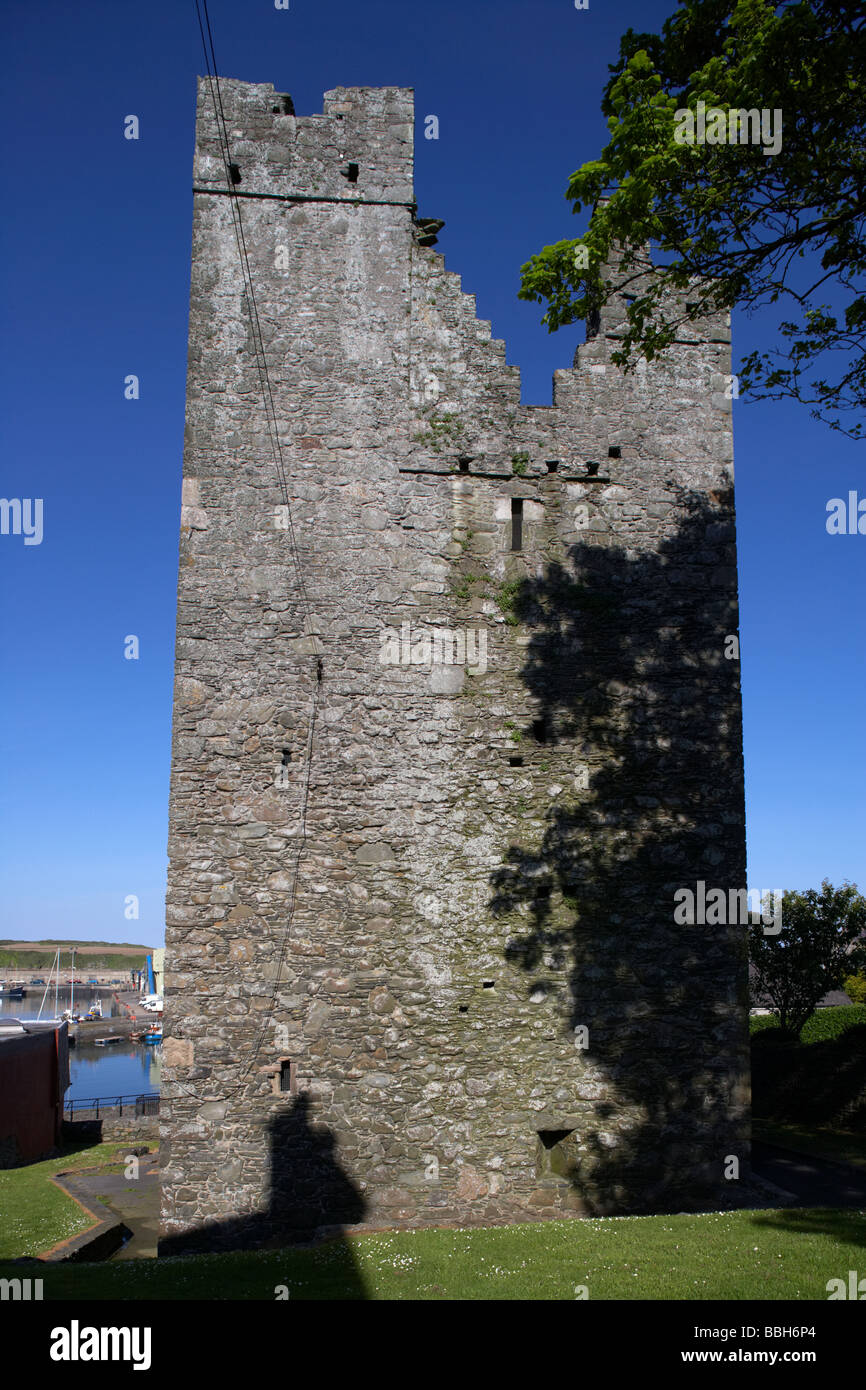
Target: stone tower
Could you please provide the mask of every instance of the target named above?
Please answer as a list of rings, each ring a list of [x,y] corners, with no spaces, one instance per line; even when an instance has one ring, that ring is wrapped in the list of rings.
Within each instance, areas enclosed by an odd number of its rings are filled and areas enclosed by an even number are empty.
[[[568,370],[556,371],[552,406],[521,406],[519,374],[414,215],[412,90],[358,88],[326,92],[323,114],[301,119],[271,86],[222,81],[227,153],[205,81],[199,89],[170,822],[162,1151],[163,1250],[249,1243],[347,1226],[461,1224],[682,1206],[720,1190],[727,1156],[748,1160],[745,929],[675,922],[674,892],[698,883],[740,890],[746,882],[738,661],[724,655],[737,626],[729,333],[721,320],[698,325],[661,360],[627,376],[610,363],[626,307],[618,296]]]

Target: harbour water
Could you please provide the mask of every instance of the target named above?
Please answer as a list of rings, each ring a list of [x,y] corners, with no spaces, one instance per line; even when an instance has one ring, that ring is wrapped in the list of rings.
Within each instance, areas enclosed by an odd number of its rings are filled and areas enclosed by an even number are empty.
[[[144,1094],[159,1094],[161,1046],[125,1041],[108,1047],[98,1047],[93,1044],[81,1044],[70,1051],[71,1084],[65,1099],[108,1098],[121,1095]]]
[[[71,1083],[65,1097],[66,1101],[137,1094],[158,1094],[161,1047],[124,1040],[106,1047],[80,1043],[69,1052]],[[8,999],[0,994],[0,1018],[36,1019],[44,990],[35,986],[27,986],[27,996],[23,999]],[[76,1010],[86,1010],[95,997],[101,1000],[104,1018],[119,1017],[123,1012],[113,998],[114,990],[105,987],[97,989],[83,985],[75,987],[74,1002]],[[61,1012],[70,1005],[70,988],[67,983],[58,990],[58,1007]],[[42,1013],[43,1020],[54,1016],[54,991],[53,986]]]

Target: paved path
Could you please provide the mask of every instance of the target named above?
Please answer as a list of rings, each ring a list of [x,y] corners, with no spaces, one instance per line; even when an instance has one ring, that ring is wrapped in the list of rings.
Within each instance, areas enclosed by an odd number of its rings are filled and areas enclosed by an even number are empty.
[[[139,1177],[131,1181],[122,1174],[104,1173],[83,1173],[74,1175],[74,1187],[77,1195],[86,1203],[88,1195],[96,1197],[117,1214],[133,1234],[130,1240],[113,1256],[114,1260],[155,1257],[157,1252],[160,1197],[158,1157],[154,1152],[140,1157]]]
[[[757,1176],[776,1185],[796,1197],[798,1205],[814,1207],[861,1207],[866,1209],[866,1174],[851,1166],[797,1153],[756,1139],[752,1146],[752,1167]]]

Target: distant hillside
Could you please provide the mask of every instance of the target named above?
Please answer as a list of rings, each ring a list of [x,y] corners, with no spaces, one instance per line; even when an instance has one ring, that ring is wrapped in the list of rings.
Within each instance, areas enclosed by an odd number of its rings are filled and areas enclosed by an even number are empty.
[[[0,947],[5,948],[41,949],[72,948],[88,951],[98,948],[108,948],[115,952],[136,951],[150,952],[154,947],[138,943],[121,943],[98,940],[56,939],[42,939],[30,941],[23,941],[13,938],[0,938]]]
[[[142,944],[71,940],[17,941],[13,939],[1,939],[0,944],[0,971],[5,968],[30,969],[44,973],[50,968],[56,949],[61,947],[61,965],[68,968],[71,948],[76,951],[76,971],[80,960],[83,970],[85,956],[87,968],[106,970],[125,970],[144,962],[144,957],[154,949]]]

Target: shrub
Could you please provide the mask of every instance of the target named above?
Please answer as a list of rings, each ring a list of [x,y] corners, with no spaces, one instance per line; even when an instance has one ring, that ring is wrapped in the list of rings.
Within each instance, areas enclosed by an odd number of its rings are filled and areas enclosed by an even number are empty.
[[[866,1006],[848,1006],[821,1010],[809,1017],[799,1041],[781,1030],[772,1015],[750,1020],[750,1025],[761,1024],[752,1036],[752,1095],[754,1116],[783,1123],[831,1126],[859,1132],[866,1130]]]
[[[818,1010],[811,1015],[804,1025],[799,1036],[799,1042],[805,1045],[817,1042],[833,1040],[841,1036],[850,1029],[866,1025],[866,1006],[853,1005],[832,1007]],[[779,1030],[779,1020],[775,1014],[753,1015],[749,1020],[749,1029],[751,1037],[769,1030]]]
[[[843,989],[855,1005],[866,1005],[866,973],[860,972],[856,974],[850,975],[843,980]]]
[[[828,1008],[819,1010],[808,1019],[801,1032],[801,1041],[805,1044],[834,1040],[851,1030],[866,1025],[866,1007],[859,1005]]]

